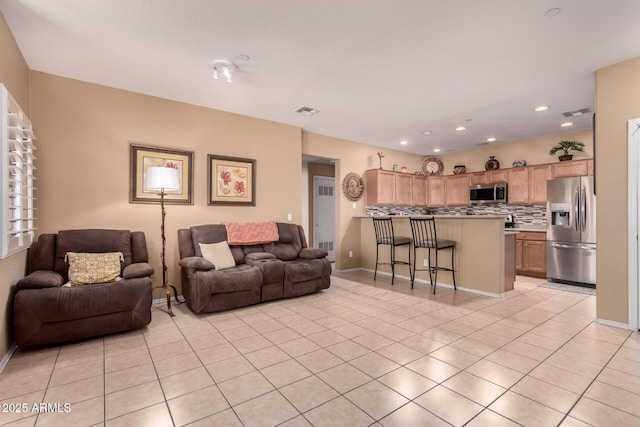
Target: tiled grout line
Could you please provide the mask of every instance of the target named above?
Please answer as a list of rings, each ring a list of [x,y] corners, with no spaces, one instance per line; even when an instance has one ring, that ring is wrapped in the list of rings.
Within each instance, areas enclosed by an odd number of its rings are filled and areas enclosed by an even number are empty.
[[[577,301],[573,304],[569,306],[559,313],[557,313],[552,317],[532,328],[523,332],[523,333],[514,338],[510,341],[492,352],[481,358],[475,362],[451,376],[438,383],[438,385],[441,385],[446,388],[457,394],[455,391],[450,389],[443,384],[445,382],[449,379],[461,372],[465,371],[470,367],[484,359],[490,355],[501,349],[507,345],[512,342],[538,327],[558,316],[563,313],[567,310],[573,307],[587,299],[589,295],[585,295],[585,297]],[[530,374],[530,373],[547,360],[553,355],[557,353],[561,346],[544,359],[538,363],[535,367],[531,369],[526,373],[521,378],[508,388],[491,402],[484,407],[483,411],[481,411],[466,423],[473,421],[472,420],[485,410],[490,409],[488,407],[509,391],[517,384]],[[582,329],[577,332],[570,338],[566,340],[563,346],[567,344],[569,341],[577,336],[592,324],[592,322],[583,327]],[[564,414],[563,420],[567,417],[570,411],[584,394],[588,390],[589,386],[587,386],[580,396],[576,401],[572,407],[569,411]],[[485,326],[486,327],[490,325],[515,315],[516,313],[510,315]],[[458,341],[463,338],[472,335],[470,334],[466,335],[459,339],[445,345],[450,345],[454,342]],[[538,403],[555,411],[560,412],[555,409],[551,408],[544,404],[536,401]],[[410,401],[413,401],[428,392],[427,390],[426,392],[417,397]],[[448,364],[448,362],[441,360],[434,356],[434,358]],[[530,400],[534,401],[536,400],[531,399],[526,396],[522,396]],[[546,299],[554,298],[552,297],[558,294],[555,294]],[[602,367],[600,373],[606,366],[606,364]],[[595,381],[596,375],[590,384],[591,384]],[[504,414],[499,414],[504,417],[507,418]],[[422,407],[422,406],[415,402],[414,403]],[[469,372],[470,375],[475,375]],[[428,410],[428,409],[423,407],[423,409]],[[513,391],[513,393],[520,394]],[[510,420],[512,421],[518,423],[514,420]],[[616,352],[620,349],[621,345]],[[480,311],[479,309],[475,311]],[[461,349],[461,351],[466,351]],[[550,385],[555,385],[554,383]],[[490,381],[485,379],[486,381]],[[541,380],[545,382],[547,381]],[[395,409],[397,410],[401,408]]]
[[[570,412],[574,409],[578,402],[583,398],[585,394],[589,389],[612,360],[622,347],[624,343],[620,345],[614,353],[594,377],[589,384],[585,389],[580,395],[579,397],[569,409],[559,424],[560,424],[568,417]],[[629,413],[631,415],[635,416],[635,415],[618,408],[613,408],[623,412]],[[612,407],[603,402],[600,402],[601,404]],[[631,335],[631,332],[627,338],[624,342],[628,340]]]
[[[311,318],[307,317],[308,322],[313,322],[322,323],[322,319],[332,316],[340,317],[336,313],[324,309],[330,307],[331,303],[329,298],[315,298],[312,300],[304,303],[298,304],[292,303],[294,304],[286,304],[288,310],[292,311],[298,314],[304,315],[305,306],[313,307],[320,310],[324,311],[327,315],[322,317],[316,318]],[[577,305],[581,303],[584,299],[574,302],[573,304],[566,307],[561,311],[554,314],[553,316],[541,323],[536,324],[536,326],[523,331],[521,334],[514,338],[507,337],[505,338],[510,338],[508,342],[497,348],[493,352],[489,353],[483,357],[478,360],[483,360],[491,354],[507,345],[517,339],[530,332],[535,331],[535,327],[536,328],[553,319],[561,315],[567,310],[568,310],[572,307]],[[395,306],[391,309],[381,313],[373,313],[375,314],[366,313],[366,309],[362,312],[367,316],[364,320],[368,318],[379,320],[386,323],[390,325],[397,326],[391,321],[387,318],[384,320],[378,319],[385,314],[394,313],[402,309],[402,307],[398,307],[394,305]],[[485,325],[483,327],[468,333],[468,334],[462,336],[456,340],[447,343],[443,343],[444,346],[448,346],[455,342],[467,337],[473,333],[481,330],[485,328],[490,325],[513,316],[518,313],[513,313],[509,315],[501,315],[500,314],[501,318]],[[181,330],[185,328],[183,327],[182,329],[180,323],[175,320],[172,320],[173,325],[179,330],[181,335],[185,340],[198,359],[199,359],[202,366],[205,366],[201,359],[197,355],[190,342],[184,334],[185,333]],[[457,320],[465,317],[476,312],[482,311],[485,308],[489,307],[494,304],[484,306],[481,308],[477,308],[473,310],[469,311],[465,310],[457,312],[457,317],[450,320]],[[384,302],[380,301],[377,301],[373,298],[368,295],[361,294],[360,297],[363,297],[357,302],[362,304],[362,301],[368,301],[368,306],[373,307],[377,307]],[[430,310],[424,313],[431,313],[436,312],[442,310],[448,310],[452,308],[456,309],[456,306],[452,305],[442,302],[438,302],[431,300],[425,298],[424,301],[428,301],[440,304],[446,304],[446,306],[438,308],[434,310]],[[527,376],[531,371],[541,364],[545,362],[548,358],[557,353],[560,348],[563,347],[559,347],[537,365],[533,368],[523,375],[523,378]],[[572,339],[574,338],[587,328],[591,324],[587,324],[587,325],[577,332],[570,338],[565,338],[565,345]],[[106,345],[103,340],[103,368],[105,371],[105,377],[106,375]],[[403,299],[409,297],[416,298],[416,296],[402,293],[398,293],[399,295],[396,299]],[[241,321],[244,324],[253,329],[252,325],[248,323],[244,320],[242,316],[238,316],[234,314],[234,317]],[[344,305],[340,307],[342,307],[346,311],[355,311],[354,307],[351,307]],[[149,351],[148,343],[147,338],[147,334],[142,333],[143,337],[146,343],[147,351]],[[432,326],[428,329],[434,329],[447,322],[447,319],[437,325]],[[55,362],[53,367],[50,373],[49,380],[48,384],[50,384],[55,367]],[[156,377],[159,382],[159,378],[155,362],[152,357],[152,362],[156,371]],[[372,333],[376,333],[376,331],[366,327],[367,326],[358,325]],[[411,329],[402,328],[414,335],[420,335],[420,334],[410,330]],[[104,394],[104,399],[106,399],[106,380],[103,384]],[[372,350],[367,347],[369,351],[365,354],[375,353],[380,349]],[[352,361],[345,361],[341,361],[348,364],[356,369],[360,369],[349,363]],[[385,293],[389,293],[394,291],[384,289],[379,289]],[[258,334],[258,336],[262,336],[266,339],[263,333],[258,331],[254,329]],[[372,380],[364,384],[368,384],[374,381],[378,381],[379,382],[377,378],[372,378]],[[600,374],[610,361],[613,356],[612,356],[607,363],[603,367],[600,371]],[[311,376],[314,376],[322,381],[322,379],[316,375],[318,374],[313,372]],[[225,337],[228,343],[230,343],[233,347],[237,349],[232,342]],[[244,357],[244,353],[241,353],[245,359],[249,363],[257,370],[259,370]],[[345,336],[345,340],[352,341],[355,337],[350,338]],[[347,321],[351,324],[357,324],[358,320],[354,321]],[[451,377],[443,380],[437,385],[441,385]],[[618,345],[618,349],[614,355],[618,353],[622,346],[623,345]],[[207,319],[207,323],[211,325],[214,329],[216,327]],[[165,393],[163,388],[163,394],[165,398],[165,403],[168,405]],[[105,422],[106,420],[106,401],[104,406],[105,416]],[[394,343],[401,343],[402,340],[398,340],[394,339]],[[275,317],[269,316],[274,320],[278,321],[279,317]],[[343,396],[351,391],[340,394],[340,392],[338,397]],[[400,366],[405,367],[411,361],[404,364],[400,364]],[[545,300],[538,300],[534,305],[534,307],[537,304]],[[415,399],[410,399],[407,403],[411,402],[419,397],[418,395]],[[489,404],[483,409],[487,409],[495,400]],[[407,319],[408,320],[412,319],[420,315],[416,315]],[[60,354],[60,347],[58,353],[56,357],[56,362],[58,357]],[[511,389],[514,385],[523,379],[521,379],[509,388],[507,391]],[[260,312],[265,312],[258,307],[260,306],[256,306]],[[340,296],[345,296],[346,292],[342,292]],[[326,328],[330,331],[333,331],[335,328]],[[326,349],[328,346],[319,346],[323,349]],[[464,369],[460,369],[460,372],[465,371],[468,367]],[[278,345],[272,342],[270,343],[277,347]],[[570,411],[565,414],[565,418],[567,417]],[[546,299],[554,298],[553,295]],[[460,348],[459,351],[465,351],[464,349]],[[411,305],[408,304],[403,307],[408,307]],[[424,356],[431,353],[423,353]],[[359,407],[353,402],[352,402],[354,406]],[[497,304],[503,301],[497,301],[496,304]],[[274,386],[275,390],[279,390],[279,389]],[[233,406],[229,405],[230,408],[233,409]],[[312,408],[307,411],[313,410],[315,408]],[[291,357],[292,360],[297,358]],[[266,377],[265,380],[270,381]],[[342,279],[345,280],[351,280],[349,279]],[[590,384],[592,384],[595,378],[594,379]],[[574,405],[578,402],[579,398]],[[403,407],[402,405],[398,410]],[[415,306],[416,304],[410,304]],[[45,390],[45,396],[46,394],[46,388]],[[581,396],[584,395],[584,391]],[[446,364],[447,362],[442,361]],[[400,369],[399,367],[395,370]],[[371,375],[364,373],[369,376]],[[367,286],[366,284],[362,286]],[[545,309],[541,311],[546,311]],[[161,387],[163,385],[160,383]],[[47,385],[48,390],[49,385]],[[131,412],[136,412],[135,410]],[[388,413],[385,417],[389,415]],[[438,342],[440,341],[434,340]],[[349,399],[345,397],[345,399]],[[326,402],[321,405],[326,403]]]
[[[146,347],[146,349],[149,354],[154,371],[156,375],[156,379],[160,387],[166,408],[172,423],[175,427],[176,423],[174,417],[169,405],[169,400],[166,395],[164,388],[160,379],[160,376],[157,368],[156,363],[151,354],[148,341],[147,340],[147,336],[143,333],[143,337]],[[152,404],[144,408],[140,408],[130,413],[136,412],[145,409],[154,405],[156,405]],[[106,415],[106,400],[105,403],[105,417],[104,419],[105,425],[107,420]],[[175,326],[176,322],[172,318],[172,321]],[[106,373],[105,375],[105,388],[106,386]],[[185,338],[185,342],[189,343],[189,341]],[[106,399],[106,389],[105,391],[105,401]],[[128,414],[124,414],[120,416],[124,416]],[[177,329],[179,330],[179,328],[176,324]]]

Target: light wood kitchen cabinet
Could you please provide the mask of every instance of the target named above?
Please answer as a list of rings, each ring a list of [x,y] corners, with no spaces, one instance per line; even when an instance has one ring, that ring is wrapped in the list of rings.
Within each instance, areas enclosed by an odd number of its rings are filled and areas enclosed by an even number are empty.
[[[486,172],[487,178],[486,178],[488,183],[500,183],[507,182],[507,176],[508,174],[506,169],[502,169],[500,170],[491,170]]]
[[[446,206],[470,206],[469,197],[469,189],[470,183],[469,176],[465,174],[459,175],[446,176],[445,193]]]
[[[527,204],[529,199],[529,173],[527,168],[514,168],[509,171],[508,184],[508,204]]]
[[[469,173],[468,175],[470,179],[470,185],[482,184],[491,183],[500,183],[507,182],[508,169],[501,169],[499,170],[492,170],[484,172],[477,172]]]
[[[508,204],[546,204],[546,190],[547,180],[551,178],[551,167],[548,165],[541,165],[509,169],[508,190]]]
[[[380,170],[367,170],[364,175],[366,184],[366,202],[368,206],[381,205],[393,205],[395,202],[395,173],[390,171]]]
[[[552,171],[550,165],[546,164],[547,165],[539,165],[527,167],[529,173],[528,190],[528,204],[546,204],[547,198],[547,181],[552,178]]]
[[[411,206],[413,203],[413,187],[412,189],[413,181],[413,176],[409,174],[403,173],[395,173],[395,205],[404,206]]]
[[[487,173],[485,172],[474,172],[468,174],[470,179],[470,185],[474,185],[483,184],[487,183]]]
[[[427,205],[427,190],[428,192],[427,183],[428,177],[420,175],[412,175],[413,205],[422,207]]]
[[[569,177],[582,176],[587,176],[589,171],[588,159],[583,160],[579,160],[565,161],[552,164],[553,166],[553,178]]]
[[[521,232],[516,235],[516,274],[542,278],[546,278],[546,232]]]
[[[441,176],[432,176],[427,179],[428,187],[428,207],[441,207],[445,206],[445,177]]]

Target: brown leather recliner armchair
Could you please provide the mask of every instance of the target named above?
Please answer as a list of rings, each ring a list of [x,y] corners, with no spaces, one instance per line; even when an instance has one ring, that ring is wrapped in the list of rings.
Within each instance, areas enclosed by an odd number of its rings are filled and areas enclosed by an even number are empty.
[[[67,230],[54,234],[42,234],[31,248],[31,259],[28,275],[17,283],[14,307],[15,335],[17,346],[24,347],[75,340],[139,328],[151,322],[152,282],[153,267],[149,264],[144,232],[132,232],[126,230],[88,229],[84,230]],[[68,287],[62,286],[67,282],[69,265],[64,258],[68,252],[90,253],[123,252],[120,276],[124,279],[116,282],[91,284]]]

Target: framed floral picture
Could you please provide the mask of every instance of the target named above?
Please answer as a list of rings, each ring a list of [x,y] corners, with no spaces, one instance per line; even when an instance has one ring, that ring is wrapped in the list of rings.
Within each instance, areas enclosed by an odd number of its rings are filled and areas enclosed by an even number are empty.
[[[165,203],[182,204],[193,204],[193,152],[132,144],[130,146],[130,203],[160,203],[160,195],[155,192],[145,190],[146,171],[148,167],[170,167],[178,169],[181,188],[176,191],[166,193],[164,198]]]
[[[214,155],[208,154],[208,205],[245,205],[256,206],[255,193],[256,160],[252,159],[239,158]]]

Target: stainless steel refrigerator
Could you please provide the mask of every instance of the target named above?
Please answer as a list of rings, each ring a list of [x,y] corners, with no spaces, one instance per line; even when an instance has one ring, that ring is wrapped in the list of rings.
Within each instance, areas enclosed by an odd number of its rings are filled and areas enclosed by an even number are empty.
[[[547,277],[548,281],[594,287],[596,286],[596,199],[593,189],[593,177],[583,177],[561,178],[547,181]]]

